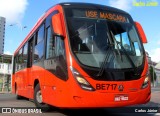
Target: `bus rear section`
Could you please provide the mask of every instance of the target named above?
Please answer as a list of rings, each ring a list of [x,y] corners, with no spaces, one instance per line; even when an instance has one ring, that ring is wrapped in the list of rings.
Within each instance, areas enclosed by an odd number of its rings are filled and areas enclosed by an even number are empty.
[[[129,14],[118,9],[101,5],[80,3],[61,3],[48,11],[46,16],[36,28],[40,29],[43,21],[44,34],[43,43],[38,42],[45,45],[42,47],[36,47],[39,43],[35,44],[36,40],[34,40],[37,36],[31,36],[24,43],[28,43],[28,56],[26,57],[27,67],[22,70],[18,71],[13,74],[13,88],[15,88],[15,82],[18,85],[23,85],[22,81],[18,81],[16,74],[27,77],[27,81],[23,78],[26,85],[21,86],[21,90],[18,95],[33,99],[37,107],[45,107],[50,105],[63,108],[75,108],[110,107],[116,107],[147,103],[150,99],[151,95],[150,84],[150,79],[148,73],[148,65],[143,44],[147,42],[145,35],[141,26],[138,22],[134,22]],[[40,48],[43,52],[44,56],[40,59],[36,52],[36,48]],[[37,29],[35,29],[31,35],[35,35]],[[22,80],[21,76],[18,80]]]

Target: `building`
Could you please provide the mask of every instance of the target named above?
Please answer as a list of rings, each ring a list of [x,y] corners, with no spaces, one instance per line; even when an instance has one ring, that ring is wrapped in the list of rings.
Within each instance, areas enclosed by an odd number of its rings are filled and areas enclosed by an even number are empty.
[[[11,89],[11,81],[12,67],[12,55],[1,54],[0,57],[0,92],[3,91],[3,92],[8,91],[12,90]]]
[[[148,66],[149,64],[148,70],[150,70],[150,66],[154,67],[153,68],[154,73],[155,72],[157,77],[156,82],[155,80],[152,84],[151,82],[151,86],[155,86],[154,87],[158,86],[158,77],[157,73],[158,75],[158,70],[160,71],[160,69],[158,69],[156,68],[157,63],[151,60],[151,57],[150,57],[148,52],[146,52],[146,56],[148,61]],[[154,76],[150,76],[152,75],[149,76],[154,78]],[[153,78],[153,80],[154,80],[154,79]],[[159,80],[160,80],[160,79],[159,78]],[[160,72],[159,72],[159,73],[160,73]]]
[[[5,31],[5,24],[6,22],[4,17],[0,17],[0,54],[3,54],[4,50],[4,45]]]
[[[147,56],[149,66],[153,65],[152,64],[151,57],[150,57],[148,52],[146,52],[146,58]]]
[[[155,70],[157,78],[156,85],[159,86],[160,86],[160,62],[155,66]]]

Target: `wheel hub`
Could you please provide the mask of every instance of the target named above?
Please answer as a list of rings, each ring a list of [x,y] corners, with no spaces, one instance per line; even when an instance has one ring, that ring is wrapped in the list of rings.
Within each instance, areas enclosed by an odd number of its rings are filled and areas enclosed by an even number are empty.
[[[39,90],[36,95],[36,98],[39,103],[42,103],[42,95],[40,90]]]

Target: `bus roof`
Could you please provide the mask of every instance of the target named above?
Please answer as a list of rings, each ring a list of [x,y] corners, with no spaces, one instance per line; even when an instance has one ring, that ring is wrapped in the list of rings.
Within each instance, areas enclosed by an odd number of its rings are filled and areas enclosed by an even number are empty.
[[[29,33],[26,37],[22,42],[19,47],[18,47],[14,53],[15,56],[17,53],[30,38],[30,36],[34,35],[33,34],[41,24],[48,15],[54,11],[56,6],[59,7],[57,6],[61,6],[65,8],[69,7],[72,8],[87,8],[87,9],[89,8],[94,9],[94,8],[102,10],[107,10],[120,13],[126,14],[130,15],[128,13],[122,10],[108,6],[97,4],[90,3],[86,3],[70,2],[62,2],[64,3],[60,3],[53,6],[47,10],[45,11],[47,12],[43,13],[43,15],[39,18],[37,22],[33,27]]]
[[[92,3],[86,3],[72,2],[62,2],[64,3],[60,3],[58,4],[64,7],[68,7],[72,8],[70,7],[77,8],[93,8],[94,10],[94,8],[102,10],[112,10],[110,11],[121,13],[128,14],[128,13],[122,10],[112,7],[105,5],[98,4]]]

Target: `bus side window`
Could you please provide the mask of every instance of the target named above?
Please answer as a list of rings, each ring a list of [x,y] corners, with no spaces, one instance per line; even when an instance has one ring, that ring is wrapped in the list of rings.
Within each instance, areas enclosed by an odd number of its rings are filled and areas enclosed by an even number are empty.
[[[55,40],[53,36],[52,35],[50,26],[46,29],[47,33],[47,48],[46,55],[46,59],[50,58],[55,57]]]
[[[50,25],[48,28],[47,26],[46,33],[47,31],[46,38],[47,41],[46,42],[47,47],[46,45],[46,59],[44,64],[46,69],[55,75],[59,78],[65,81],[65,80],[69,79],[66,77],[68,76],[67,69],[66,57],[65,50],[64,40],[61,37],[57,36],[53,36],[52,31]]]
[[[28,54],[28,44],[27,42],[24,46],[23,51],[23,60],[22,67],[25,68],[27,67],[27,60],[28,56],[27,58]]]
[[[15,71],[16,60],[16,56],[14,56],[13,65],[12,74],[14,74],[16,70]],[[0,67],[1,69],[1,64]]]
[[[35,41],[34,54],[34,62],[35,62],[43,58],[44,56],[44,23],[39,29],[36,35]]]
[[[16,55],[14,61],[15,59],[15,72],[18,71],[18,54]]]
[[[21,69],[22,69],[23,56],[22,52],[23,54],[23,49],[22,47],[19,51],[19,53],[17,59],[17,71]]]
[[[15,71],[18,71],[19,69],[19,55],[20,57],[19,53],[19,51],[16,55],[14,61],[15,59]]]
[[[34,40],[34,36],[29,40],[28,45],[28,60],[27,67],[31,67],[32,66],[33,58],[33,50]]]
[[[67,69],[66,55],[65,50],[64,40],[60,37],[56,36],[55,39],[55,51],[57,62],[56,71],[56,75],[63,80],[67,80],[68,79],[67,76],[68,76]]]
[[[55,37],[56,39],[56,43],[55,41],[56,45],[56,52],[55,50],[56,56],[63,56],[64,60],[65,58],[65,51],[64,44],[64,40],[61,39],[61,37]]]

